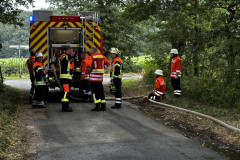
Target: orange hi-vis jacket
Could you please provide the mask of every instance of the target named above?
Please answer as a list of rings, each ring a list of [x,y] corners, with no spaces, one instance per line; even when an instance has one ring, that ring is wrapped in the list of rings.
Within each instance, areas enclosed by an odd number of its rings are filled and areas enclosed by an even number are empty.
[[[114,58],[111,64],[111,66],[110,75],[111,79],[116,78],[120,78],[121,80],[122,76],[122,61],[120,57],[115,57],[117,58]]]
[[[30,80],[33,81],[34,80],[33,69],[34,64],[35,60],[35,56],[31,56],[27,61],[27,65],[30,77]]]
[[[33,68],[34,80],[34,84],[35,86],[46,85],[45,81],[44,80],[44,79],[46,75],[46,73],[44,69],[43,68],[43,64],[40,62],[36,61],[34,64]]]
[[[103,80],[104,68],[108,67],[109,65],[110,67],[110,62],[108,61],[106,57],[99,53],[94,53],[94,54],[90,56],[88,63],[88,65],[87,66],[91,68],[90,79],[88,80],[95,82],[102,82]]]
[[[178,72],[178,77],[181,77],[181,71],[182,73],[181,66],[182,61],[179,57],[179,56],[175,57],[174,57],[171,62],[171,77],[175,78],[173,77],[175,77],[177,72]]]
[[[153,95],[159,96],[165,94],[166,88],[166,82],[165,84],[164,80],[162,76],[160,76],[156,79],[155,83],[155,87],[153,93],[155,94]]]
[[[89,59],[86,55],[84,59],[81,63],[81,78],[85,80],[89,80],[89,70],[87,66],[88,64],[88,59]]]

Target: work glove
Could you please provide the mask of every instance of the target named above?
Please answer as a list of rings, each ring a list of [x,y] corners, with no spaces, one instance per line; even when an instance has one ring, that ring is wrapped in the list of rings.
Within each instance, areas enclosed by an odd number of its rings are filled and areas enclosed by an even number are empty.
[[[115,94],[116,93],[116,89],[114,85],[112,84],[109,85],[110,91],[111,94]]]

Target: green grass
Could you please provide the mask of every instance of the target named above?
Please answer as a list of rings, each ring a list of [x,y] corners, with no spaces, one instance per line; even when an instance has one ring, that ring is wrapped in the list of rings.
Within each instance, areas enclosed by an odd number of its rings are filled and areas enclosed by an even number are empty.
[[[166,97],[162,102],[165,103],[173,105],[187,109],[196,111],[205,114],[218,118],[221,118],[231,120],[235,120],[240,121],[240,108],[233,108],[235,107],[230,108],[214,105],[212,105],[193,100],[190,99],[186,97],[184,97],[184,93],[183,92],[183,96],[177,99],[173,97],[173,92],[171,88],[173,86],[167,86]],[[154,87],[154,81],[152,84],[148,84],[144,83],[144,81],[140,79],[126,79],[128,80],[123,80],[122,85],[123,90],[127,91],[128,95],[126,96],[134,96],[143,95],[143,94],[147,95],[153,91]]]
[[[12,140],[11,135],[14,129],[14,118],[16,111],[17,105],[19,104],[20,100],[20,91],[16,89],[4,85],[0,83],[0,126],[0,159],[4,159],[4,153],[6,149]]]

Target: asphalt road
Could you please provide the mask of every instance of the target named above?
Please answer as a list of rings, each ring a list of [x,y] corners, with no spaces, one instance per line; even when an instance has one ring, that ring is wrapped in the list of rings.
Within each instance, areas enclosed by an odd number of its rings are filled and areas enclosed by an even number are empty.
[[[32,113],[32,128],[36,134],[34,141],[34,149],[37,154],[37,160],[112,160],[110,159],[118,160],[161,160],[206,160],[214,159],[218,160],[225,159],[215,152],[185,137],[139,113],[136,106],[125,101],[121,110],[113,110],[109,107],[115,103],[112,101],[107,101],[107,112],[92,112],[91,108],[95,107],[93,103],[74,102],[70,104],[74,111],[70,113],[61,112],[61,103],[59,103],[61,97],[59,91],[51,91],[50,94],[55,95],[55,100],[46,102],[48,108],[40,109],[31,109]],[[28,86],[20,80],[17,85],[25,89]],[[13,81],[5,81],[5,83],[14,86]]]

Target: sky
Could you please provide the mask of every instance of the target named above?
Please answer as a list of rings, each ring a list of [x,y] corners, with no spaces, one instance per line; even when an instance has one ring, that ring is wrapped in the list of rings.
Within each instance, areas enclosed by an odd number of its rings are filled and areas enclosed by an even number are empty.
[[[33,2],[33,3],[35,7],[33,8],[31,5],[28,10],[27,8],[26,8],[22,6],[20,7],[19,8],[23,10],[29,11],[36,10],[40,10],[42,8],[48,8],[50,5],[51,4],[44,1],[46,0],[33,0],[36,2]]]

